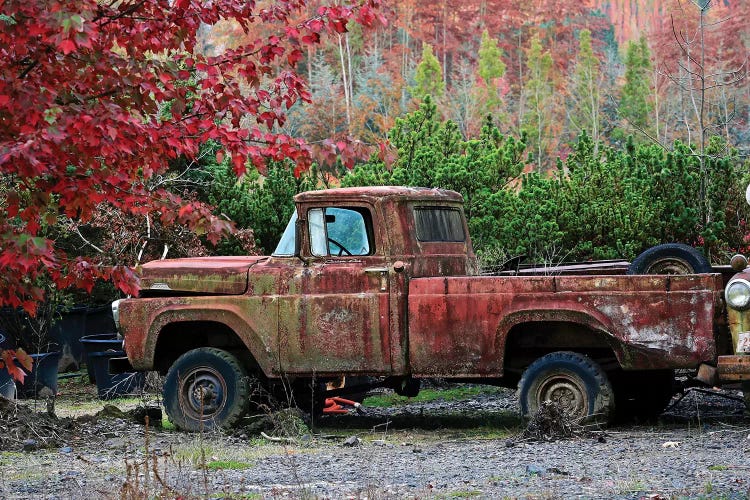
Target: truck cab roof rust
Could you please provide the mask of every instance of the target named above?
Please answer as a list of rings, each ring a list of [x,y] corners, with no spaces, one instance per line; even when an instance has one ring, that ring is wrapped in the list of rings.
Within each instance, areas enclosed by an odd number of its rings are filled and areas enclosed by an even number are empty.
[[[322,202],[329,204],[334,204],[338,201],[368,201],[372,203],[391,198],[398,200],[442,201],[463,202],[463,197],[455,191],[433,188],[406,187],[392,186],[372,186],[366,187],[338,188],[314,191],[309,191],[297,194],[294,198],[296,203]]]

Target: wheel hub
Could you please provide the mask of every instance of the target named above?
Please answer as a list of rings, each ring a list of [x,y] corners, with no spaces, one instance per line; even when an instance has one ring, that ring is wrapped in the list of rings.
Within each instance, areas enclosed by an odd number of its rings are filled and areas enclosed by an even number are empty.
[[[226,402],[226,386],[225,382],[218,372],[208,368],[202,368],[196,370],[186,377],[182,393],[187,412],[191,413],[196,417],[200,419],[210,418],[220,412]]]
[[[679,275],[692,274],[692,266],[684,260],[674,257],[665,258],[655,261],[646,271],[647,274],[671,275]]]
[[[560,409],[570,416],[576,418],[586,416],[588,408],[588,399],[585,391],[580,384],[573,377],[560,374],[547,380],[539,386],[537,397],[537,402],[550,401],[558,405]]]

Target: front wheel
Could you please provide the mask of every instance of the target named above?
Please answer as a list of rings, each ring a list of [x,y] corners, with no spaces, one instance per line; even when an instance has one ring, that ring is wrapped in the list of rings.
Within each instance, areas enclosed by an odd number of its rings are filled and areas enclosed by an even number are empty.
[[[179,357],[170,368],[165,379],[163,394],[165,410],[171,422],[178,428],[189,431],[198,431],[232,427],[246,412],[249,404],[249,380],[246,372],[237,358],[229,352],[219,349],[206,347],[191,350]]]
[[[612,387],[605,373],[595,361],[580,353],[562,351],[548,354],[534,361],[525,371],[518,385],[518,397],[523,417],[531,417],[544,401],[551,401],[557,404],[570,418],[582,421],[609,422],[614,412],[615,402]]]

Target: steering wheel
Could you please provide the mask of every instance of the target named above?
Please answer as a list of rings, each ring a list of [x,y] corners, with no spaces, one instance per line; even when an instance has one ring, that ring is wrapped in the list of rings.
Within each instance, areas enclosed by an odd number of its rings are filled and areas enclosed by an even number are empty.
[[[329,243],[332,243],[339,247],[340,249],[338,256],[342,256],[343,252],[347,255],[352,256],[353,254],[345,247],[340,243],[332,238],[328,237],[330,238],[327,238]]]

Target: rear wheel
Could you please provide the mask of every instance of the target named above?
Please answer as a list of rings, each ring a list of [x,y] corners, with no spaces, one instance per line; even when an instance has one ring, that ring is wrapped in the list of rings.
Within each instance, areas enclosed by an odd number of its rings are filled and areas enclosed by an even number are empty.
[[[163,394],[165,410],[170,420],[175,426],[188,431],[197,431],[231,427],[247,413],[249,402],[249,377],[239,361],[234,355],[224,350],[213,348],[198,348],[187,352],[178,358],[170,368],[165,379]]]
[[[522,416],[531,417],[544,401],[553,401],[571,418],[583,421],[608,422],[613,415],[615,404],[612,388],[606,374],[596,362],[581,353],[562,351],[548,354],[534,361],[525,371],[519,383],[518,394]]]

